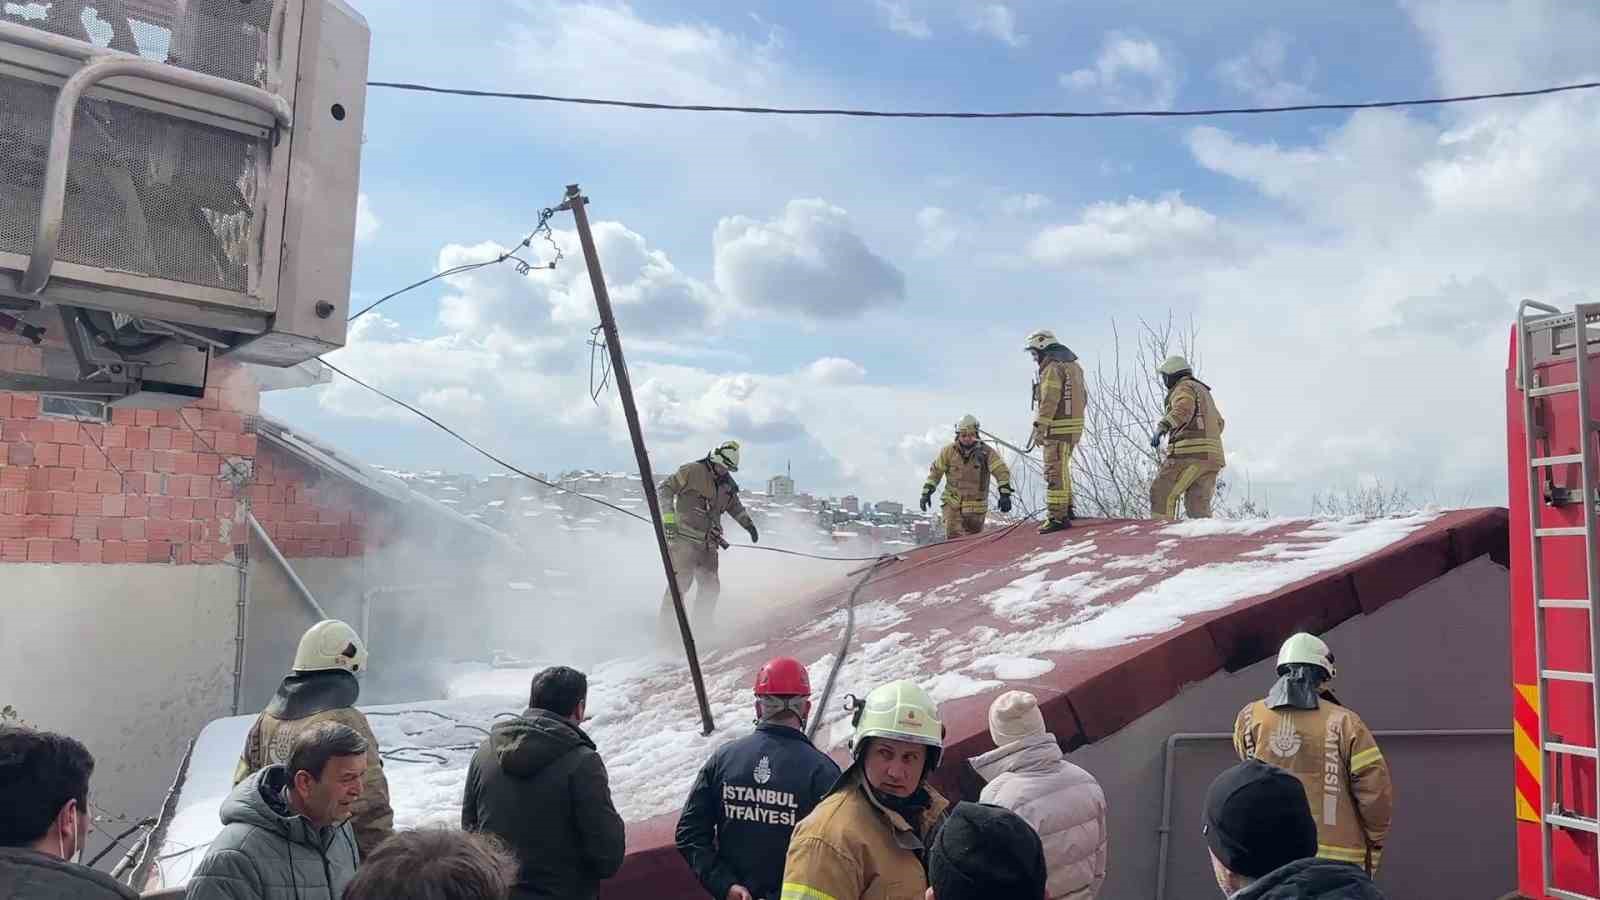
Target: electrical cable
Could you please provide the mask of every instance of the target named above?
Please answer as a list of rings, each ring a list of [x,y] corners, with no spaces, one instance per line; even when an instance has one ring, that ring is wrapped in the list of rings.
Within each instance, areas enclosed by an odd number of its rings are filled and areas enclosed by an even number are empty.
[[[124,840],[135,832],[143,828],[154,826],[156,822],[155,817],[149,817],[134,824],[110,840],[109,844],[105,847],[93,858],[86,864],[90,868],[94,868],[110,851],[119,847]],[[96,830],[104,834],[103,830],[97,828]]]
[[[1249,107],[1228,107],[1170,110],[1040,111],[993,112],[935,111],[893,111],[847,108],[797,108],[703,104],[682,104],[442,87],[408,82],[368,81],[367,86],[414,92],[661,111],[734,113],[768,115],[914,119],[1041,119],[1182,118],[1235,116],[1317,111],[1340,111],[1385,108],[1433,106],[1498,99],[1521,98],[1600,88],[1600,82],[1585,82],[1531,89],[1427,98],[1358,102],[1338,102]]]

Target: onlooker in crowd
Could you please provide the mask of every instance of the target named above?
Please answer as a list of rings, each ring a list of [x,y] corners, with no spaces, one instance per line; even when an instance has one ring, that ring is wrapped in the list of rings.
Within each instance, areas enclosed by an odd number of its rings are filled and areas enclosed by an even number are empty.
[[[233,778],[235,786],[267,765],[286,763],[296,734],[326,721],[338,722],[356,730],[369,746],[364,790],[352,813],[352,826],[362,853],[368,853],[393,831],[393,816],[378,743],[365,716],[354,707],[360,692],[358,677],[367,670],[368,655],[360,636],[347,624],[338,620],[322,620],[306,631],[299,643],[292,668],[250,730]]]
[[[134,900],[138,895],[133,890],[78,862],[87,840],[89,783],[94,769],[94,758],[80,742],[67,736],[15,726],[0,726],[0,896],[12,900]]]
[[[853,746],[854,760],[827,796],[796,828],[787,852],[781,900],[862,900],[923,900],[926,889],[925,850],[950,804],[926,783],[942,754],[943,729],[934,700],[914,682],[901,680],[879,686],[855,706]]]
[[[1039,900],[1047,894],[1047,870],[1045,852],[1039,836],[1024,819],[1000,806],[979,803],[963,802],[956,805],[945,822],[935,835],[928,856],[929,887],[925,900]]]
[[[541,670],[531,682],[529,707],[522,715],[496,724],[469,764],[462,806],[462,828],[496,835],[512,849],[520,864],[513,897],[591,900],[598,895],[599,882],[620,870],[625,851],[624,823],[613,804],[606,769],[591,738],[579,727],[585,716],[588,682],[584,674],[564,665]]]
[[[396,832],[365,859],[356,877],[345,890],[342,900],[507,900],[516,877],[516,859],[495,837],[454,829],[430,829]]]
[[[776,657],[758,671],[755,688],[757,722],[756,732],[721,746],[702,767],[683,808],[676,830],[676,846],[714,900],[748,900],[779,897],[787,848],[796,823],[809,814],[837,780],[841,770],[833,760],[812,745],[803,730],[811,711],[809,674],[803,664],[791,657]]]
[[[1205,799],[1203,829],[1218,886],[1230,900],[1384,900],[1365,870],[1353,864],[1317,857],[1318,829],[1299,779],[1289,772],[1251,759],[1221,773],[1210,786]]]
[[[212,842],[188,885],[188,900],[296,900],[319,897],[339,897],[356,872],[361,857],[350,819],[364,788],[370,745],[358,731],[339,722],[325,721],[297,733],[289,749],[288,763],[269,765],[241,782],[221,806],[222,830]]]
[[[985,783],[979,800],[1012,810],[1034,828],[1043,843],[1049,873],[1047,897],[1051,900],[1093,900],[1107,876],[1107,829],[1105,797],[1099,784],[1088,772],[1066,760],[1054,736],[1048,733],[1035,695],[1021,691],[1008,691],[995,699],[989,709],[989,730],[997,749],[970,759],[970,763]]]

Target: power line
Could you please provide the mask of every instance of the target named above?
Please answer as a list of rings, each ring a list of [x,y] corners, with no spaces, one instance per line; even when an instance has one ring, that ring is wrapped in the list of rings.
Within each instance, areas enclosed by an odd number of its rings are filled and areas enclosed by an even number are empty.
[[[1427,98],[1357,102],[1338,102],[1249,107],[1228,107],[1168,110],[1047,111],[984,112],[964,111],[902,111],[849,108],[805,108],[667,103],[444,87],[404,82],[370,81],[367,86],[424,93],[661,111],[733,113],[767,115],[913,119],[965,119],[972,120],[1019,119],[1189,118],[1447,105],[1496,99],[1521,98],[1600,88],[1600,82],[1585,82],[1531,89]]]

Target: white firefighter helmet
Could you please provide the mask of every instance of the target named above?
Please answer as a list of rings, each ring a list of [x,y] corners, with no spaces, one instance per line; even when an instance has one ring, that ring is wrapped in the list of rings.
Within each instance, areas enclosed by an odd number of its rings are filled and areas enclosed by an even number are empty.
[[[1181,373],[1192,371],[1192,367],[1186,358],[1180,355],[1170,355],[1158,368],[1158,372],[1164,376],[1174,376]]]
[[[1286,666],[1293,664],[1308,664],[1317,666],[1323,669],[1331,680],[1337,674],[1334,657],[1326,643],[1316,636],[1303,632],[1292,635],[1284,642],[1280,650],[1277,663],[1277,674],[1284,674]]]
[[[724,443],[711,452],[710,458],[713,462],[721,464],[731,471],[739,470],[740,446],[737,441],[731,440]]]
[[[936,703],[926,691],[911,680],[896,680],[875,688],[860,702],[851,740],[851,749],[856,758],[860,759],[867,739],[876,737],[925,745],[929,748],[924,772],[931,771],[937,766],[942,750],[944,731]]]
[[[970,414],[966,414],[956,424],[955,430],[957,435],[970,434],[977,436],[980,430],[980,424],[976,417]]]
[[[1030,334],[1026,339],[1024,349],[1031,351],[1042,351],[1059,342],[1053,332],[1047,329],[1040,329]]]
[[[293,672],[305,672],[343,670],[356,674],[367,669],[368,654],[363,641],[352,627],[340,620],[328,619],[319,622],[306,631],[299,644],[293,663]]]

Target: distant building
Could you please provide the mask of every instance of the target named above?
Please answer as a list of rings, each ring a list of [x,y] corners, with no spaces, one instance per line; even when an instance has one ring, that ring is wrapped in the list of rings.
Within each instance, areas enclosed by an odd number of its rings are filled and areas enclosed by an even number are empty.
[[[860,510],[859,499],[853,495],[846,495],[840,502],[841,509],[853,514],[859,514]]]
[[[895,516],[901,516],[904,512],[904,506],[901,502],[887,501],[880,501],[875,506],[875,511],[881,514]]]
[[[796,493],[794,480],[786,475],[777,475],[768,480],[767,493],[775,499],[785,499],[794,497]]]

